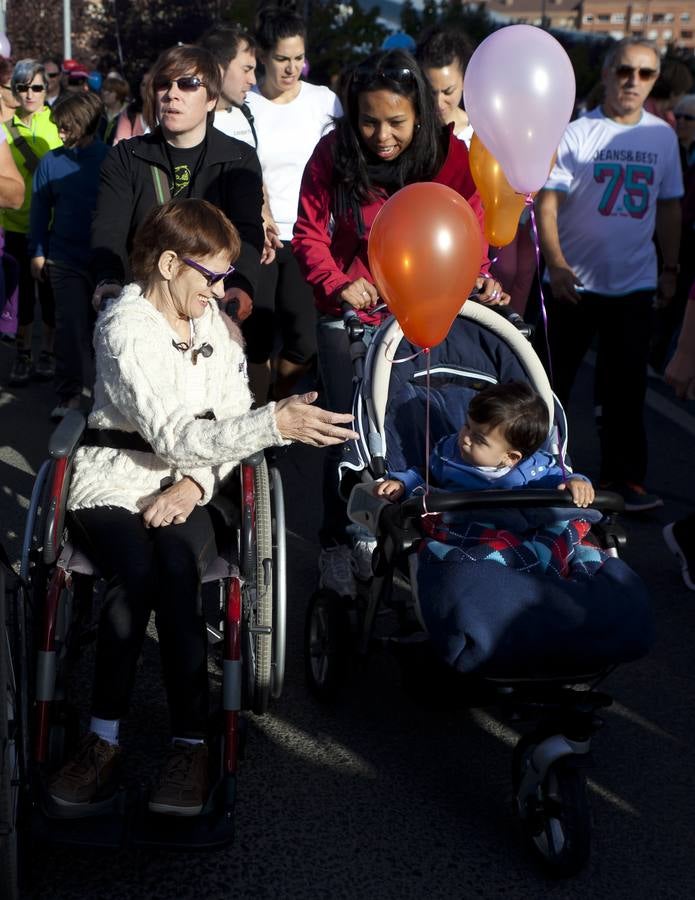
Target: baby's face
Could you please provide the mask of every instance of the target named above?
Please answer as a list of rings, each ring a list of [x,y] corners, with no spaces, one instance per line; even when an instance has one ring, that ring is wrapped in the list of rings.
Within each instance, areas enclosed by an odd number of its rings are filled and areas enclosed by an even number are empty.
[[[519,461],[520,454],[510,446],[503,433],[503,425],[498,425],[494,427],[476,422],[469,417],[459,433],[458,444],[463,460],[467,465],[488,467],[513,466]]]

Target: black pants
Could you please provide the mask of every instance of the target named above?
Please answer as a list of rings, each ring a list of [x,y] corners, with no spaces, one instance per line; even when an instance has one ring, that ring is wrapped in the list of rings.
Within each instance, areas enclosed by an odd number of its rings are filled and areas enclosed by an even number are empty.
[[[55,300],[55,349],[56,363],[55,386],[59,398],[66,399],[81,394],[83,387],[91,387],[94,379],[92,351],[92,331],[95,317],[91,301],[94,286],[86,273],[62,263],[51,263],[46,268]]]
[[[282,345],[280,356],[292,363],[303,365],[312,361],[316,353],[316,316],[312,289],[304,279],[289,242],[285,242],[283,248],[279,250],[273,263],[261,266],[252,314],[243,324],[242,329],[247,347],[247,355],[250,363],[263,364],[272,357],[276,333],[280,334]]]
[[[212,520],[206,507],[195,507],[185,524],[146,529],[140,515],[115,507],[99,507],[71,513],[79,542],[93,558],[108,581],[105,603],[99,623],[92,714],[103,719],[120,719],[127,714],[138,661],[151,611],[155,609],[164,681],[169,705],[172,734],[179,737],[203,738],[207,730],[208,706],[207,642],[200,587],[201,574],[217,553]]]
[[[642,291],[619,297],[612,297],[586,292],[581,294],[579,304],[559,303],[547,291],[548,333],[552,362],[553,387],[563,405],[567,406],[578,369],[594,338],[598,336],[595,395],[602,408],[600,433],[601,453],[600,481],[644,484],[647,468],[647,442],[643,416],[647,379],[647,364],[652,323],[653,291]],[[538,329],[536,336],[537,351],[544,357],[542,330]]]
[[[53,328],[55,324],[55,316],[52,291],[47,281],[36,282],[31,275],[27,235],[19,232],[5,231],[5,251],[16,260],[19,268],[19,327],[32,325],[34,318],[35,294],[35,287],[37,287],[43,323],[49,327]]]

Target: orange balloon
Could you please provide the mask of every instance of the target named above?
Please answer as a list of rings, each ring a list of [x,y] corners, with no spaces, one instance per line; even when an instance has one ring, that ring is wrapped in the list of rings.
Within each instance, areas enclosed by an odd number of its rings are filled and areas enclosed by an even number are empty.
[[[502,247],[510,244],[516,235],[520,216],[526,204],[525,196],[516,192],[510,185],[500,165],[495,158],[486,148],[475,133],[470,144],[469,161],[472,175],[478,189],[485,212],[485,236],[490,244],[495,247]]]
[[[424,348],[432,348],[445,338],[456,315],[470,293],[480,270],[483,248],[480,224],[470,205],[453,189],[440,184],[428,182],[409,185],[395,193],[381,208],[371,228],[368,247],[370,269],[380,293],[399,322],[406,337],[413,343]]]

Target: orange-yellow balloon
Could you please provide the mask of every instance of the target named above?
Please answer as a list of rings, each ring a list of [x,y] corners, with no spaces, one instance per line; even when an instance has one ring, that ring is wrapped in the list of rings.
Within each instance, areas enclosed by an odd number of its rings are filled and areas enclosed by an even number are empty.
[[[475,133],[472,139],[469,157],[471,172],[479,193],[485,213],[485,236],[491,246],[502,247],[511,243],[516,234],[520,216],[526,204],[526,199],[523,194],[516,193],[510,185],[500,165],[495,158],[485,147]]]
[[[424,348],[431,348],[444,340],[457,313],[472,290],[482,262],[483,241],[479,222],[470,205],[453,188],[429,182],[406,186],[391,197],[380,210],[371,228],[368,249],[370,269],[380,293],[399,322],[406,337],[413,343]]]

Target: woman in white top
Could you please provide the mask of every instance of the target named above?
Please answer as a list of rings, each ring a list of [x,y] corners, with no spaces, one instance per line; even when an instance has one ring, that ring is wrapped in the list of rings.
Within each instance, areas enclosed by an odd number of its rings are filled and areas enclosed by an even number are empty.
[[[470,148],[473,130],[466,113],[462,106],[465,70],[474,50],[468,38],[463,32],[435,26],[425,34],[417,45],[416,56],[434,93],[436,104],[442,120],[446,124],[453,124],[455,135]]]
[[[281,348],[276,362],[273,397],[288,397],[300,376],[310,368],[316,353],[314,296],[301,274],[290,245],[297,213],[300,185],[305,166],[319,140],[332,126],[333,119],[342,115],[342,108],[336,95],[325,87],[310,84],[300,79],[305,60],[306,26],[300,15],[286,9],[268,8],[260,14],[256,37],[258,58],[264,69],[262,81],[247,96],[247,103],[253,115],[266,195],[266,230],[275,234],[277,254],[273,263],[263,266],[254,302],[254,310],[243,326],[250,366],[249,373],[257,402],[264,402],[270,383],[270,362],[277,332],[281,338]]]

